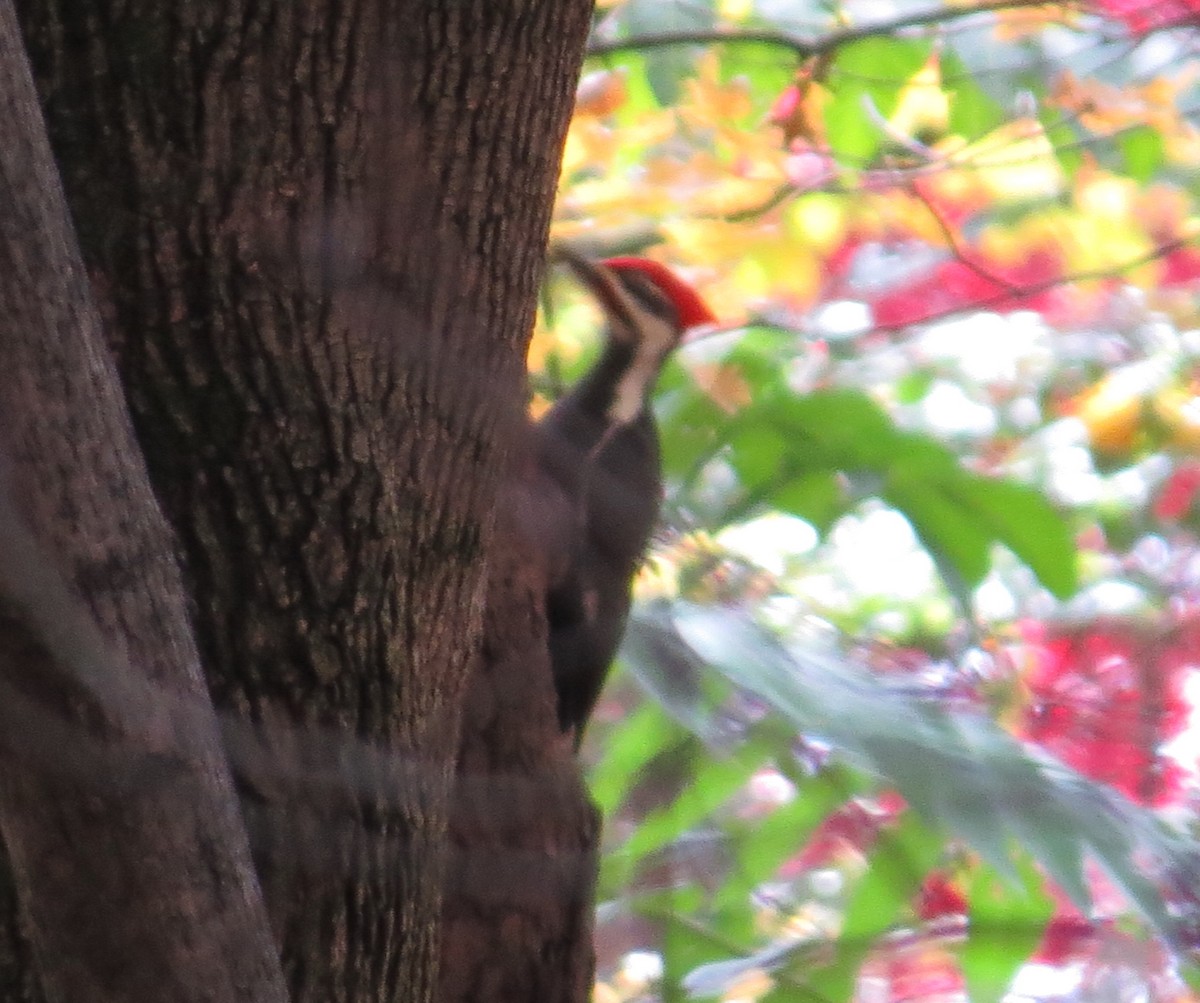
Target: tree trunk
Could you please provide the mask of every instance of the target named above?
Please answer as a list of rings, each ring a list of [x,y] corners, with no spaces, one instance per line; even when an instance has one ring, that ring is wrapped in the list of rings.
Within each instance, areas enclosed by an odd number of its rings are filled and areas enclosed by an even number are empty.
[[[471,674],[465,705],[458,779],[450,822],[451,851],[443,915],[443,970],[438,1003],[502,1003],[506,1001],[580,1003],[590,998],[594,960],[592,932],[599,820],[580,778],[571,736],[560,733],[551,671],[545,606],[553,560],[567,552],[566,540],[574,535],[575,510],[547,478],[538,478],[530,460],[518,451],[502,495],[492,548],[483,642]]]
[[[294,1000],[429,999],[433,989],[442,845],[466,671],[479,644],[493,509],[514,436],[523,426],[523,365],[562,141],[588,22],[589,0],[396,0],[343,4],[320,0],[163,4],[153,0],[19,0],[18,7],[64,184],[155,490],[178,539],[202,664],[225,727],[263,890]]]
[[[13,881],[2,896],[11,909],[15,887],[24,905],[32,951],[22,949],[14,914],[6,915],[3,990],[65,1000],[118,1001],[285,1000],[286,995],[212,707],[204,688],[168,527],[155,503],[106,347],[69,221],[10,2],[0,0],[0,242],[0,315],[7,325],[0,340],[0,733],[0,830],[11,856]],[[40,981],[29,970],[36,956]]]

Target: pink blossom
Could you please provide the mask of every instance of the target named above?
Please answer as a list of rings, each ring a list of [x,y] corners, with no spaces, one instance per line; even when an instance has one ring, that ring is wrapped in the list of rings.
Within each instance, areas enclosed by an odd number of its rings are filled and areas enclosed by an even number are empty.
[[[1156,517],[1165,521],[1177,521],[1183,518],[1190,510],[1200,488],[1200,463],[1184,463],[1177,468],[1166,481],[1153,504],[1153,512]]]
[[[1143,35],[1156,29],[1200,23],[1200,0],[1097,0],[1095,6],[1104,14],[1122,21],[1133,35]]]

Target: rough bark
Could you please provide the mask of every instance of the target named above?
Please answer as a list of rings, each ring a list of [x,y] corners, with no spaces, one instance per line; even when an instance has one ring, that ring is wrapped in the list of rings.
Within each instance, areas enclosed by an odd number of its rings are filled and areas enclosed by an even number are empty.
[[[0,828],[13,865],[0,897],[6,908],[0,989],[7,997],[97,1001],[284,1000],[286,995],[211,703],[205,691],[168,527],[154,499],[101,333],[9,0],[0,0],[0,319],[0,695]],[[14,907],[20,895],[23,930]]]
[[[272,0],[166,4],[153,0],[20,0],[18,5],[66,189],[156,491],[180,540],[202,662],[235,756],[259,871],[291,991],[297,1000],[425,999],[433,987],[442,841],[465,673],[481,627],[488,531],[510,436],[521,420],[522,366],[560,151],[589,14],[589,0]]]
[[[546,609],[548,587],[575,531],[575,511],[549,478],[538,476],[530,458],[518,453],[502,494],[493,542],[482,643],[470,677],[465,703],[458,777],[450,824],[451,850],[443,912],[442,975],[438,1003],[496,1003],[537,1000],[541,1003],[583,1003],[590,998],[594,961],[591,933],[600,820],[580,779],[571,737],[560,732],[549,655]]]

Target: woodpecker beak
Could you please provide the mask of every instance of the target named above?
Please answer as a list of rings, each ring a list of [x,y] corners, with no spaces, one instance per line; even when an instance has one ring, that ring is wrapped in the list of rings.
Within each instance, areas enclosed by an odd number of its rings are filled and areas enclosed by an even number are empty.
[[[601,264],[587,259],[565,245],[559,245],[555,251],[555,257],[568,265],[575,274],[597,298],[605,311],[627,328],[634,328],[636,320],[630,310],[627,295],[623,290],[615,273]]]

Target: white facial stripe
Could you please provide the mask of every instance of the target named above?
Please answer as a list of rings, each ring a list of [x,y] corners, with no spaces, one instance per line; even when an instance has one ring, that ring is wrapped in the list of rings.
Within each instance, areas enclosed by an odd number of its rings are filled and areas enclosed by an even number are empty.
[[[633,360],[616,385],[612,401],[607,410],[607,416],[614,424],[623,425],[632,422],[640,413],[665,358],[678,339],[678,331],[665,320],[639,308],[627,295],[622,298],[630,305],[632,314],[641,326],[640,336]]]

